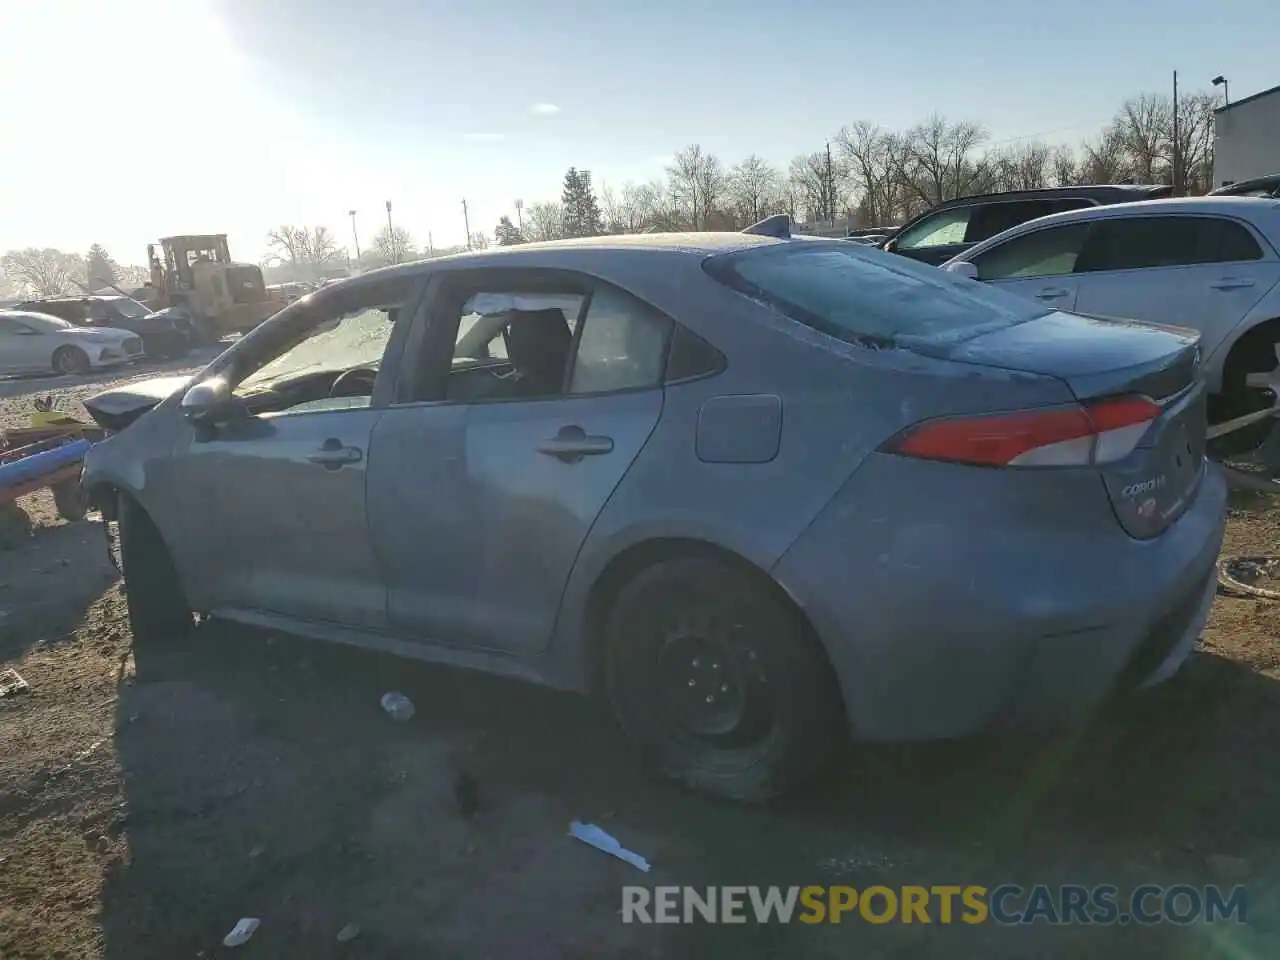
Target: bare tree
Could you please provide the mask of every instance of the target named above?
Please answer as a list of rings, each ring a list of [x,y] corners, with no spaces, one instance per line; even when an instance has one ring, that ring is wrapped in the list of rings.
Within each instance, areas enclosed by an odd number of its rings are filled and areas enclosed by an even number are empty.
[[[838,161],[825,150],[792,159],[789,171],[789,179],[800,201],[806,221],[832,221],[842,204],[844,175],[842,163]]]
[[[48,297],[80,292],[74,281],[85,282],[85,260],[78,255],[53,248],[28,248],[7,252],[0,260],[0,269],[9,283],[19,291],[20,295],[34,297]]]
[[[1128,158],[1123,135],[1114,125],[1110,125],[1102,130],[1095,140],[1082,143],[1083,158],[1080,170],[1081,182],[1101,184],[1122,182],[1132,177],[1131,166]]]
[[[1213,151],[1214,137],[1214,111],[1217,105],[1216,98],[1212,93],[1195,93],[1179,98],[1179,127],[1178,148],[1181,161],[1183,185],[1188,193],[1206,193],[1212,186]]]
[[[1037,141],[1032,141],[1013,146],[999,148],[989,151],[977,166],[979,181],[984,192],[1039,189],[1048,185],[1051,154],[1050,147]]]
[[[304,273],[314,275],[319,268],[340,258],[338,243],[326,226],[303,227],[292,225],[283,225],[268,232],[267,238],[268,254],[268,264],[288,264],[297,268]]]
[[[836,143],[858,202],[859,221],[869,225],[884,225],[894,223],[899,214],[897,175],[901,165],[895,155],[898,145],[895,138],[880,127],[864,121],[859,121],[842,129],[836,138]]]
[[[726,189],[726,196],[740,226],[757,222],[777,209],[781,192],[781,179],[778,171],[759,156],[752,154],[734,167],[729,173]]]
[[[486,250],[491,245],[488,236],[482,232],[473,232],[470,237],[470,245],[472,250]]]
[[[618,234],[627,232],[625,221],[624,198],[620,199],[618,195],[610,185],[602,181],[598,189],[597,198],[603,232],[610,234]]]
[[[723,167],[716,155],[706,152],[699,144],[691,144],[674,156],[672,165],[667,168],[670,192],[686,215],[688,224],[695,230],[709,228],[711,217],[724,193],[727,181]]]
[[[400,227],[384,227],[374,236],[372,244],[372,252],[377,262],[384,264],[400,263],[414,258],[416,249],[408,231]]]
[[[1154,183],[1164,176],[1163,163],[1172,163],[1172,103],[1169,97],[1144,93],[1128,100],[1123,104],[1112,125],[1127,157],[1132,177],[1139,183]]]
[[[1081,175],[1075,152],[1068,145],[1059,145],[1053,149],[1050,159],[1050,164],[1052,171],[1052,180],[1055,186],[1072,186],[1079,183]]]
[[[971,193],[979,177],[974,152],[986,139],[986,132],[980,124],[964,121],[953,124],[937,114],[908,132],[905,141],[905,156],[901,165],[901,176],[908,191],[925,204],[931,206],[953,198]]]
[[[529,241],[544,241],[564,238],[564,213],[562,204],[557,201],[545,201],[530,204],[524,208],[524,225],[523,234]]]

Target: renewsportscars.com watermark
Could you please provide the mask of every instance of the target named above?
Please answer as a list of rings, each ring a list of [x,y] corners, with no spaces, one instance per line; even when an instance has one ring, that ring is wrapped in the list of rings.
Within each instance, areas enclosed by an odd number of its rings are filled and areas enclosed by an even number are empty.
[[[976,924],[1022,925],[1038,923],[1057,925],[1247,923],[1247,890],[1239,885],[1226,892],[1215,886],[1169,885],[1140,885],[1124,896],[1116,885],[1036,885],[1029,888],[1008,884],[989,888],[981,885],[871,886],[861,889],[849,886],[723,886],[719,887],[623,886],[621,915],[624,923],[839,923],[845,920],[875,924]]]

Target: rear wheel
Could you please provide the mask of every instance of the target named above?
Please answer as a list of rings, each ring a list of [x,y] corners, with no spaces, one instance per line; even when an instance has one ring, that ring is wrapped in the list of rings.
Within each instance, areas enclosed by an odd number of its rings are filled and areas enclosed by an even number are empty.
[[[61,346],[55,352],[52,359],[53,370],[60,375],[84,374],[90,370],[90,358],[82,349],[72,346]]]
[[[135,642],[142,645],[182,639],[193,627],[193,617],[167,547],[154,523],[142,508],[130,497],[122,496],[119,507],[119,542],[128,611]]]
[[[686,557],[659,562],[640,572],[617,593],[606,623],[605,675],[610,704],[622,728],[649,752],[664,773],[699,790],[733,800],[757,802],[776,796],[817,772],[843,734],[838,694],[825,656],[796,613],[764,582],[714,558]]]

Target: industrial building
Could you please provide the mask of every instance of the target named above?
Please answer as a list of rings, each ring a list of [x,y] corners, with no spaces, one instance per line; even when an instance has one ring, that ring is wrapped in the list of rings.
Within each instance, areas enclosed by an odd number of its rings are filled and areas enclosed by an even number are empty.
[[[1218,108],[1215,112],[1215,131],[1213,174],[1215,188],[1246,180],[1280,173],[1280,85]]]

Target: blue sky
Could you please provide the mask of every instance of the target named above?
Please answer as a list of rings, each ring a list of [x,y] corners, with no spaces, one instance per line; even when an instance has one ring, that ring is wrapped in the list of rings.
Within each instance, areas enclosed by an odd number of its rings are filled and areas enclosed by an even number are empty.
[[[424,244],[429,231],[437,247],[463,240],[462,197],[470,202],[472,229],[488,231],[518,196],[527,202],[558,196],[562,172],[572,163],[611,185],[659,177],[670,153],[696,141],[731,163],[754,151],[781,166],[859,118],[902,129],[934,113],[983,122],[994,141],[1034,137],[1073,144],[1095,132],[1131,93],[1167,90],[1175,67],[1187,89],[1204,88],[1218,72],[1228,75],[1234,99],[1280,83],[1280,3],[1174,0],[1144,7],[1084,0],[1072,4],[919,2],[870,6],[824,0],[723,0],[719,3],[442,0],[44,0],[0,5],[6,55],[0,62],[0,132],[32,148],[0,151],[0,248],[48,244],[77,250],[101,241],[122,261],[141,262],[146,241],[166,232],[227,231],[238,259],[260,257],[267,228],[282,222],[327,224],[347,243],[353,207],[364,242],[385,222],[384,200],[391,199],[394,218]]]

